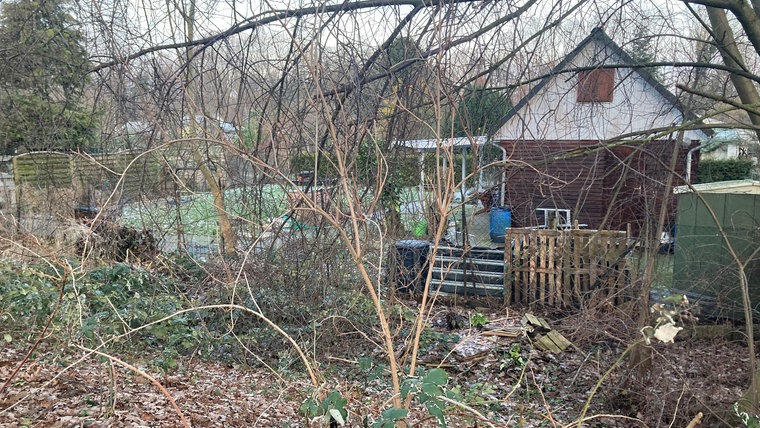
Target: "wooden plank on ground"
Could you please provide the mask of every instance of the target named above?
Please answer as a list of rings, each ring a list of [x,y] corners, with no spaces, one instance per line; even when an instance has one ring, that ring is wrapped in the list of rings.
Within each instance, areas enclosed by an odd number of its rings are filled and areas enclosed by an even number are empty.
[[[546,334],[541,336],[537,336],[535,343],[537,348],[554,353],[560,353],[573,344],[567,340],[567,339],[555,330],[551,330]]]
[[[546,330],[551,330],[551,327],[545,319],[536,316],[530,313],[526,313],[523,318],[523,322],[527,325],[533,326],[540,327]]]
[[[548,337],[562,350],[563,350],[572,345],[572,343],[556,330],[551,330],[545,335]]]
[[[486,330],[481,333],[484,336],[493,336],[500,337],[515,338],[520,336],[524,334],[525,332],[524,328],[520,327],[503,327],[498,329],[490,330]]]

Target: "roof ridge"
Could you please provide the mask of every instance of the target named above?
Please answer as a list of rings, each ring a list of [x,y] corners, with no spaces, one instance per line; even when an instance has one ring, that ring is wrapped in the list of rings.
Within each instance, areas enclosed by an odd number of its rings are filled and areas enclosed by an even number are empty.
[[[572,70],[565,70],[568,64],[572,62],[588,44],[595,40],[600,42],[613,53],[607,57],[616,56],[622,60],[622,65],[627,65],[637,73],[684,116],[684,119],[697,119],[696,115],[685,107],[674,94],[642,67],[636,64],[632,57],[626,52],[611,38],[606,33],[602,27],[595,27],[586,38],[585,38],[573,49],[536,85],[523,97],[513,107],[487,134],[490,138],[500,129],[521,109],[553,79],[558,75]],[[595,64],[600,67],[606,64]],[[612,68],[624,68],[622,67],[608,67]]]

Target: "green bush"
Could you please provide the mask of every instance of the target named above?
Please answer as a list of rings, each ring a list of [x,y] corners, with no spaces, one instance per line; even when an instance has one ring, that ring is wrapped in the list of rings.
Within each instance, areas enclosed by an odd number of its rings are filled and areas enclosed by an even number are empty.
[[[0,267],[0,324],[6,332],[12,332],[16,335],[27,334],[41,329],[58,298],[60,286],[47,276],[47,272],[35,270],[29,267],[21,267],[3,263]]]
[[[97,345],[104,341],[173,314],[190,306],[171,278],[153,274],[124,264],[117,263],[111,266],[98,268],[78,277],[73,282],[69,276],[66,283],[62,283],[61,275],[31,267],[6,264],[0,267],[0,321],[17,338],[27,340],[40,332],[55,308],[60,296],[60,305],[53,318],[50,331],[61,341],[73,340],[89,346]],[[135,344],[147,345],[159,343],[165,348],[172,348],[182,354],[198,347],[205,335],[198,317],[192,313],[185,313],[148,327],[119,342],[131,346]]]
[[[729,159],[715,160],[709,159],[701,160],[697,172],[697,183],[705,183],[723,181],[749,179],[751,174],[753,166],[753,161],[749,158],[741,158],[737,159]]]
[[[219,267],[207,264],[203,270],[187,259],[166,260],[158,270],[148,270],[121,263],[80,271],[62,283],[62,274],[44,265],[26,266],[0,262],[0,325],[4,326],[0,339],[14,346],[27,344],[39,335],[60,299],[60,304],[53,317],[47,341],[63,348],[72,343],[92,347],[108,342],[105,351],[138,353],[145,351],[151,352],[153,364],[163,369],[176,368],[179,356],[194,354],[200,357],[255,364],[262,360],[270,364],[276,363],[285,370],[299,369],[301,365],[287,341],[266,323],[247,311],[223,309],[190,309],[205,305],[233,303],[260,311],[306,349],[317,349],[319,357],[326,357],[349,348],[358,355],[366,350],[360,346],[347,345],[346,333],[356,331],[373,331],[378,326],[372,301],[357,286],[358,280],[352,270],[344,268],[346,253],[336,250],[333,256],[334,265],[315,255],[304,244],[273,253],[264,271],[258,263],[244,267],[248,281],[225,283],[215,281]],[[253,359],[244,348],[251,350],[260,360]]]
[[[311,153],[301,153],[290,156],[290,165],[291,171],[295,173],[303,171],[313,171],[315,163],[315,155]],[[335,168],[336,162],[334,155],[330,154],[320,159],[318,175],[322,178],[334,178],[338,176],[337,169]]]

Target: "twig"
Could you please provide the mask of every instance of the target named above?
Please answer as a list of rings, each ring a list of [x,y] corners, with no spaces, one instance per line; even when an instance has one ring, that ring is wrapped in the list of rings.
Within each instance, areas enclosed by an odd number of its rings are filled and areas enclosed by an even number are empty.
[[[470,412],[487,425],[495,428],[495,425],[492,423],[483,415],[475,409],[465,404],[442,395],[436,397],[443,401],[447,402]]]
[[[108,354],[81,346],[76,346],[79,348],[87,352],[93,353],[109,359],[110,361],[122,366],[134,372],[147,379],[153,383],[169,401],[182,422],[183,426],[187,428],[190,428],[190,425],[177,405],[175,401],[166,388],[156,379],[147,373],[134,366],[131,365],[115,357]]]
[[[626,348],[621,354],[611,367],[607,370],[593,387],[577,421],[566,426],[570,427],[576,424],[579,428],[586,419],[585,416],[590,406],[591,401],[606,378],[610,375],[612,371],[620,365],[627,354],[638,345],[640,344],[642,340],[638,340]]]
[[[557,428],[557,423],[554,419],[552,415],[551,409],[548,404],[541,388],[537,383],[535,378],[535,374],[531,368],[531,376],[534,384],[541,398],[544,407],[546,411],[546,415],[545,416],[549,421],[553,427]]]
[[[637,418],[622,415],[604,414],[600,414],[596,415],[593,415],[585,418],[581,421],[576,421],[564,426],[563,428],[569,428],[575,426],[580,426],[581,423],[595,419],[604,418],[617,419],[621,419],[635,422],[646,428],[649,427],[643,421]]]
[[[701,424],[703,416],[703,412],[698,412],[696,416],[689,423],[686,428],[695,428],[696,426]]]

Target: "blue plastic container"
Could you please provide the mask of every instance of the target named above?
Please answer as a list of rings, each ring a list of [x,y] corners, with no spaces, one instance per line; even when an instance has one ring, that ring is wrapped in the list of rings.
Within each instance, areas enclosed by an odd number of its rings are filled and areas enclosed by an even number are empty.
[[[490,237],[492,242],[501,243],[505,242],[505,229],[511,227],[512,214],[509,208],[501,207],[492,207],[490,214]]]

